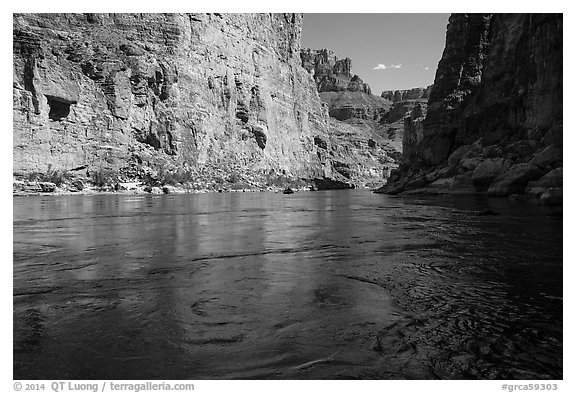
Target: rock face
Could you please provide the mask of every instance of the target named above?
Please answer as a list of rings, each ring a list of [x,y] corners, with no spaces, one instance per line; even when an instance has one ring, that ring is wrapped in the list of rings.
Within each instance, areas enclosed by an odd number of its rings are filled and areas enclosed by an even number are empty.
[[[313,76],[322,100],[328,105],[330,116],[338,120],[358,119],[378,122],[390,107],[390,101],[371,94],[371,90],[368,84],[363,82],[359,76],[351,74],[351,58],[338,59],[332,51],[325,49],[316,50],[312,49],[302,49],[300,54],[303,67]]]
[[[328,108],[330,118],[330,140],[335,148],[329,152],[335,164],[333,167],[335,172],[351,180],[355,184],[374,186],[381,184],[392,169],[396,168],[401,149],[401,138],[399,143],[391,136],[382,131],[383,118],[388,114],[391,105],[390,101],[371,94],[371,88],[357,75],[351,75],[351,59],[338,59],[332,51],[325,49],[318,50],[304,49],[300,53],[302,65],[314,78],[322,101]]]
[[[427,105],[423,103],[417,103],[406,112],[410,114],[404,118],[404,133],[402,141],[403,146],[402,151],[403,153],[402,162],[408,165],[413,162],[417,161],[417,150],[413,148],[418,145],[423,140],[423,122],[425,118]]]
[[[463,175],[471,177],[477,190],[503,196],[526,191],[526,185],[562,165],[562,45],[563,19],[561,14],[453,14],[449,20],[445,49],[437,70],[434,84],[430,94],[426,116],[422,123],[422,138],[408,138],[403,163],[392,182],[379,191],[400,193],[415,179],[426,179],[420,187],[433,182],[437,179]]]
[[[394,103],[402,101],[413,100],[418,100],[422,99],[426,100],[429,98],[432,85],[425,88],[416,88],[405,90],[390,90],[381,92],[381,97],[386,99]]]
[[[301,14],[16,14],[13,19],[13,126],[13,167],[16,175],[52,170],[73,171],[90,176],[112,173],[119,182],[176,173],[194,183],[210,184],[233,177],[252,185],[283,179],[344,178],[337,172],[329,155],[323,155],[324,147],[315,143],[316,138],[327,141],[327,150],[331,150],[328,115],[319,98],[313,78],[301,65],[300,50]],[[370,89],[357,78],[351,76],[346,83],[347,88],[364,93]],[[331,68],[339,75],[349,74],[349,61],[340,61]]]
[[[427,105],[427,100],[423,99],[412,99],[404,101],[398,101],[394,103],[388,112],[384,114],[380,120],[379,129],[379,133],[386,136],[394,146],[397,146],[398,151],[406,151],[405,158],[406,162],[413,159],[416,151],[414,147],[422,138],[422,128],[421,124],[426,113]],[[404,139],[411,142],[406,143]]]
[[[338,59],[334,53],[327,49],[313,50],[315,49],[302,49],[300,53],[302,65],[313,76],[318,88],[318,92],[335,92],[342,91],[361,92],[367,94],[371,94],[371,90],[368,84],[364,83],[358,75],[351,75],[351,58]]]

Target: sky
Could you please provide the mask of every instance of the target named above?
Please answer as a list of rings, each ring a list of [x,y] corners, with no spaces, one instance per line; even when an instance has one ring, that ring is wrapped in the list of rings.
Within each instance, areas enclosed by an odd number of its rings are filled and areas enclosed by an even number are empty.
[[[323,49],[331,49],[339,59],[349,57],[352,61],[352,72],[359,75],[362,80],[370,85],[373,94],[378,95],[385,90],[409,89],[416,87],[425,87],[433,83],[436,69],[444,48],[447,23],[450,14],[382,14],[308,14],[304,14],[302,37],[302,48]]]

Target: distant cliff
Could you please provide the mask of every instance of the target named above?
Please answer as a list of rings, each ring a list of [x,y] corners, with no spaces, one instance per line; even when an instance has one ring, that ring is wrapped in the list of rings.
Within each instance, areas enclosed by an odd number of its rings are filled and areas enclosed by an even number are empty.
[[[313,76],[322,100],[328,105],[330,116],[341,121],[356,119],[378,122],[383,115],[388,111],[391,105],[389,101],[377,96],[372,95],[370,86],[357,75],[351,73],[352,62],[350,58],[338,59],[332,51],[325,49],[316,50],[312,49],[302,49],[300,54],[303,67]]]
[[[319,98],[313,77],[301,67],[300,46],[302,14],[15,14],[13,18],[13,165],[15,177],[22,179],[58,172],[79,179],[78,188],[87,183],[115,183],[117,188],[127,181],[147,179],[151,184],[160,184],[168,180],[186,182],[200,189],[256,188],[293,181],[321,179],[354,183],[354,172],[347,178],[335,169],[354,159],[349,153],[338,154],[333,148],[328,115]],[[364,91],[369,88],[352,76],[346,86]],[[344,61],[338,66],[345,75],[350,65]],[[337,140],[340,149],[350,141]]]
[[[425,88],[416,88],[405,90],[390,90],[381,92],[381,97],[393,102],[394,103],[402,101],[418,99],[428,99],[429,97],[432,86],[429,86]]]
[[[302,49],[300,53],[302,65],[313,77],[317,85],[319,92],[356,91],[368,94],[371,94],[371,90],[368,84],[364,83],[358,75],[352,75],[351,68],[352,63],[350,58],[338,59],[334,53],[327,49],[313,50],[315,49]]]
[[[542,203],[554,203],[562,199],[562,91],[563,86],[562,65],[563,19],[561,14],[455,14],[450,17],[445,48],[430,95],[426,117],[422,122],[419,137],[411,138],[410,156],[405,156],[403,164],[380,192],[396,193],[413,190],[420,192],[485,192],[497,196],[527,193],[541,199]]]

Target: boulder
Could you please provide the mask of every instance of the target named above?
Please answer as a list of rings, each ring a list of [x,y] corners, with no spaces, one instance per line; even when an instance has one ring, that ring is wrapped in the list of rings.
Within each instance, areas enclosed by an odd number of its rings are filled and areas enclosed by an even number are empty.
[[[419,194],[442,195],[468,195],[477,193],[473,186],[470,174],[464,174],[446,178],[440,178],[430,183],[418,188],[406,187],[406,194]]]
[[[313,184],[316,190],[323,190],[344,189],[352,189],[356,187],[353,184],[325,177],[323,178],[316,178],[312,179]]]
[[[509,145],[504,148],[504,152],[508,155],[508,157],[514,161],[527,161],[528,158],[532,156],[536,147],[535,142],[526,140],[522,140],[516,142]]]
[[[530,163],[544,170],[549,169],[556,168],[562,165],[563,155],[562,150],[552,145],[547,147],[541,152],[534,156],[530,161]]]
[[[40,187],[42,192],[49,193],[56,191],[57,185],[51,182],[39,182],[38,184]]]
[[[405,190],[411,190],[421,188],[426,186],[429,182],[426,178],[426,176],[422,176],[414,179],[408,182],[404,185]]]
[[[166,185],[162,187],[162,190],[164,194],[173,194],[175,191],[175,187],[168,185]]]
[[[551,171],[539,179],[528,183],[526,190],[527,193],[538,196],[542,195],[545,191],[551,188],[562,188],[563,184],[563,168],[561,167]]]
[[[543,175],[543,171],[534,165],[527,163],[520,163],[513,166],[494,180],[488,190],[488,195],[493,196],[507,196],[512,194],[523,193],[528,182],[538,179]]]
[[[457,148],[448,158],[448,162],[449,166],[456,166],[466,155],[471,150],[472,146],[470,145],[465,145]]]
[[[507,164],[505,160],[501,158],[493,158],[491,159],[486,159],[479,163],[474,170],[472,174],[472,181],[475,188],[479,191],[486,191],[489,187],[493,180],[507,168]]]
[[[549,206],[561,206],[563,203],[563,192],[561,188],[551,188],[542,194],[539,201],[542,205]]]
[[[71,186],[74,187],[77,191],[81,191],[84,190],[85,186],[81,179],[79,179],[72,181]]]
[[[466,171],[471,171],[475,169],[479,164],[481,161],[481,159],[476,157],[472,157],[474,158],[466,158],[462,160],[461,159],[460,166]]]
[[[500,146],[496,145],[491,145],[484,148],[482,154],[483,156],[488,158],[495,157],[499,157],[503,155],[503,150]]]

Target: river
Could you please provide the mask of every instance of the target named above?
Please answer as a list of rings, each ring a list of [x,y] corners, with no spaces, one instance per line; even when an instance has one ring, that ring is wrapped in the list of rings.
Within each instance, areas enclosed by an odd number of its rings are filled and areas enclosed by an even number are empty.
[[[267,193],[160,195],[33,196],[13,198],[13,346],[15,379],[490,379],[562,379],[562,219],[537,206],[521,202],[477,197],[393,197],[362,190],[344,191],[300,192],[290,195]],[[489,208],[495,215],[478,214]]]

